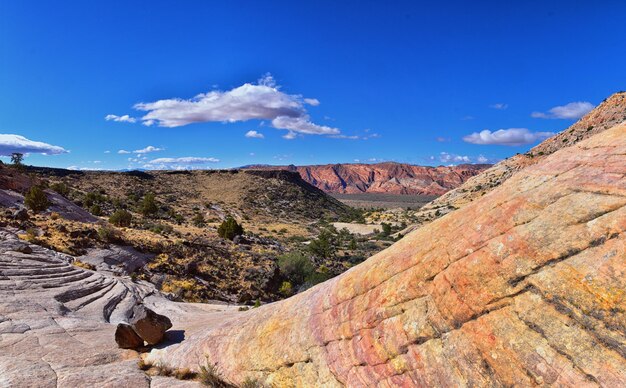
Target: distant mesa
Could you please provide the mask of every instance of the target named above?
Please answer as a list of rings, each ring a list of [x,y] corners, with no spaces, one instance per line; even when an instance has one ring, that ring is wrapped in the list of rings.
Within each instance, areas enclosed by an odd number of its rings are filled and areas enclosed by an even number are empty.
[[[265,165],[248,165],[240,168],[255,170],[273,170],[278,169],[296,172],[308,183],[328,193],[347,194],[374,193],[417,195],[441,195],[459,186],[468,180],[491,166],[487,164],[465,164],[454,166],[444,166],[432,167],[390,162],[370,164],[355,163],[300,166],[290,165],[277,166]]]

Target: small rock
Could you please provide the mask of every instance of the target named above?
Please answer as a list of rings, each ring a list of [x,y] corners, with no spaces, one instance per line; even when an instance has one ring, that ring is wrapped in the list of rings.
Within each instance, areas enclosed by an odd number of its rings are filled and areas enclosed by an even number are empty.
[[[16,211],[12,214],[13,219],[20,221],[27,221],[29,218],[28,212],[27,210],[23,208]]]
[[[144,342],[142,338],[133,330],[132,326],[126,323],[118,323],[115,334],[115,340],[119,348],[126,349],[135,349],[143,346]]]
[[[133,309],[133,315],[130,321],[131,326],[138,335],[150,345],[155,345],[162,341],[163,338],[166,331],[172,327],[172,323],[168,317],[156,313],[142,304],[138,304]]]
[[[29,245],[23,244],[19,244],[21,245],[16,246],[14,250],[14,251],[19,252],[26,254],[30,254],[34,251],[32,249]]]

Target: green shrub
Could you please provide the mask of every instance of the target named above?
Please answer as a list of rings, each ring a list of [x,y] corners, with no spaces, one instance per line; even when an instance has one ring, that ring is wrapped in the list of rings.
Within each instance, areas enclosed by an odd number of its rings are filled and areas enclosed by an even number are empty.
[[[140,206],[140,213],[145,216],[151,216],[157,213],[158,211],[158,206],[156,200],[155,195],[151,193],[147,193],[144,197]]]
[[[129,212],[125,210],[119,209],[121,210],[118,210],[110,216],[109,221],[112,224],[121,227],[129,227],[131,224],[132,218],[132,214]]]
[[[392,228],[391,224],[382,222],[384,223],[381,224],[382,230],[382,235],[386,237],[387,236],[389,236],[392,232]]]
[[[309,245],[310,252],[316,256],[323,258],[333,258],[337,250],[335,236],[328,230],[323,230],[320,234],[317,239],[312,240]]]
[[[38,186],[32,186],[26,194],[24,198],[24,204],[35,213],[45,211],[51,204],[46,195],[44,191]]]
[[[194,226],[199,227],[203,227],[206,223],[206,222],[203,215],[200,213],[196,213],[192,219],[192,222]]]
[[[223,238],[231,240],[236,236],[243,234],[244,230],[242,226],[238,224],[234,218],[229,216],[222,223],[218,228],[218,235]]]
[[[94,204],[89,208],[90,213],[96,216],[98,216],[102,215],[102,210],[99,204]]]
[[[84,195],[83,204],[86,208],[89,208],[95,204],[103,203],[106,202],[106,198],[103,194],[94,192],[90,192]]]
[[[292,295],[293,291],[293,287],[290,281],[283,281],[279,289],[279,293],[282,295],[287,297],[288,296]]]
[[[58,182],[51,185],[51,189],[58,193],[59,194],[66,197],[69,193],[70,189],[69,188],[65,183],[61,182]]]
[[[102,241],[107,242],[117,242],[122,240],[120,231],[112,227],[106,225],[101,227],[97,230],[98,236]]]
[[[292,285],[302,285],[315,271],[314,267],[309,258],[298,252],[289,252],[278,257],[278,265],[281,273],[290,281]]]

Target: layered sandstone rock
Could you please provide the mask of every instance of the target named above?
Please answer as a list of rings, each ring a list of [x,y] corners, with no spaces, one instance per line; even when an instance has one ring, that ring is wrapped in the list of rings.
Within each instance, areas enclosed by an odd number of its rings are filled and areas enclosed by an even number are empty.
[[[459,186],[470,178],[480,173],[490,166],[486,164],[430,167],[388,162],[373,164],[337,164],[306,166],[250,166],[249,169],[283,169],[298,172],[303,179],[310,184],[328,193],[345,193],[349,194],[364,193],[410,194],[419,195],[439,195]]]
[[[195,368],[209,357],[231,381],[240,382],[249,377],[283,386],[530,386],[534,385],[618,387],[626,385],[626,160],[626,125],[620,125],[551,155],[512,176],[505,183],[466,206],[419,229],[397,243],[340,276],[289,299],[242,313],[168,348],[150,353],[149,359],[175,366]]]

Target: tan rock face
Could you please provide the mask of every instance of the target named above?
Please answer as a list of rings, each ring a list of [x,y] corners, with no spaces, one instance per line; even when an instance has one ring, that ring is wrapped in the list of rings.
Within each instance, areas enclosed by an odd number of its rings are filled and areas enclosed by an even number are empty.
[[[441,166],[437,167],[420,166],[396,163],[380,163],[376,164],[337,164],[306,166],[253,166],[254,169],[285,169],[298,172],[305,181],[326,192],[351,194],[360,193],[380,193],[426,195],[439,195],[459,186],[464,182],[488,168],[491,165],[463,165],[448,167]]]
[[[151,353],[150,358],[175,366],[195,368],[208,356],[232,381],[239,382],[250,376],[283,386],[528,386],[539,384],[562,386],[626,386],[626,157],[626,125],[620,125],[553,154],[512,176],[502,185],[464,207],[413,232],[388,249],[334,279],[287,300],[244,312],[169,348]]]

